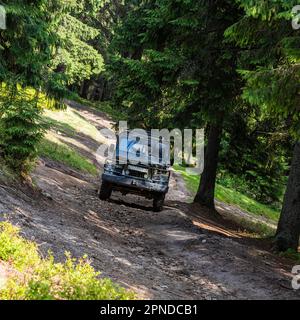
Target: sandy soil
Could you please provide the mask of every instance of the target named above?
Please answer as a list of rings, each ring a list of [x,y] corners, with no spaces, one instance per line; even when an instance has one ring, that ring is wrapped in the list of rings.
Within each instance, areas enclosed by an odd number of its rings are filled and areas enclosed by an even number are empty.
[[[21,226],[24,236],[39,243],[41,252],[45,255],[50,248],[58,261],[63,260],[65,251],[69,251],[77,258],[87,253],[94,267],[122,285],[136,291],[140,298],[149,299],[300,299],[300,291],[293,291],[291,287],[291,264],[270,253],[268,244],[251,238],[237,231],[238,227],[219,216],[214,216],[203,208],[187,203],[188,193],[180,176],[173,174],[169,193],[164,211],[160,213],[153,213],[151,202],[135,196],[122,196],[116,193],[109,202],[101,202],[96,195],[100,179],[77,172],[57,163],[42,158],[32,176],[37,188],[33,190],[25,186],[17,188],[4,183],[0,185],[0,219],[6,218]],[[98,128],[111,127],[111,122],[104,114],[76,105],[71,106]],[[96,163],[94,153],[98,145],[96,141],[86,136],[72,137],[74,146],[77,141],[86,146],[84,153]]]

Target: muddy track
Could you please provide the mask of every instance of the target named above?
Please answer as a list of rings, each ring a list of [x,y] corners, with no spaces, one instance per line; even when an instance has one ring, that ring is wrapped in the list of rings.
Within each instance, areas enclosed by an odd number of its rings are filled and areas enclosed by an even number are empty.
[[[170,191],[164,211],[160,213],[153,213],[151,202],[138,197],[115,194],[109,202],[102,202],[97,197],[97,189],[100,183],[99,179],[77,172],[60,164],[42,158],[32,177],[38,188],[34,191],[24,187],[18,188],[5,185],[0,186],[0,217],[4,220],[4,214],[13,222],[21,225],[24,236],[38,242],[42,253],[46,254],[49,249],[53,252],[57,260],[63,260],[65,251],[70,251],[76,258],[87,254],[95,268],[128,288],[135,290],[140,298],[153,299],[300,299],[300,292],[291,290],[291,267],[283,261],[252,241],[225,227],[216,220],[211,220],[203,208],[193,206],[187,203],[188,194],[180,177],[173,174]],[[79,114],[95,125],[98,129],[111,126],[110,120],[102,113],[77,105],[71,104]],[[95,151],[97,141],[79,135],[71,138],[81,142],[90,150],[87,156],[95,162]]]

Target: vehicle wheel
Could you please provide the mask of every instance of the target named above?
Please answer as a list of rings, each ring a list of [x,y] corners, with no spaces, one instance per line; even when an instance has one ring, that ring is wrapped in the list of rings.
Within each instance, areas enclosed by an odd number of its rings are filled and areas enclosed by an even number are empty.
[[[158,195],[154,198],[153,203],[153,207],[155,212],[159,212],[163,210],[164,203],[165,199],[165,195],[163,194],[159,194],[161,195]]]
[[[103,181],[99,191],[99,198],[104,201],[109,199],[112,193],[112,188],[110,184],[108,182],[104,181]]]

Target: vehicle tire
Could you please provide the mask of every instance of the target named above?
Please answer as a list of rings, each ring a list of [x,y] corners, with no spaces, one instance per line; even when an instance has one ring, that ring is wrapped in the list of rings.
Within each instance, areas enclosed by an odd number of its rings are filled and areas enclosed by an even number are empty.
[[[153,208],[155,212],[159,212],[163,210],[164,203],[165,199],[165,194],[160,194],[156,196],[155,197],[153,201]]]
[[[103,181],[99,191],[99,196],[100,200],[103,200],[104,201],[109,199],[112,193],[112,188],[110,184],[108,182],[104,181]]]

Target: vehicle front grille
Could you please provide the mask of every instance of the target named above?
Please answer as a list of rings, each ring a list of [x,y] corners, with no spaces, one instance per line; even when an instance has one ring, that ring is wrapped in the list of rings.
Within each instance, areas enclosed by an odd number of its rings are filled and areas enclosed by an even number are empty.
[[[129,176],[140,178],[145,178],[145,173],[137,171],[131,170],[129,170]]]

